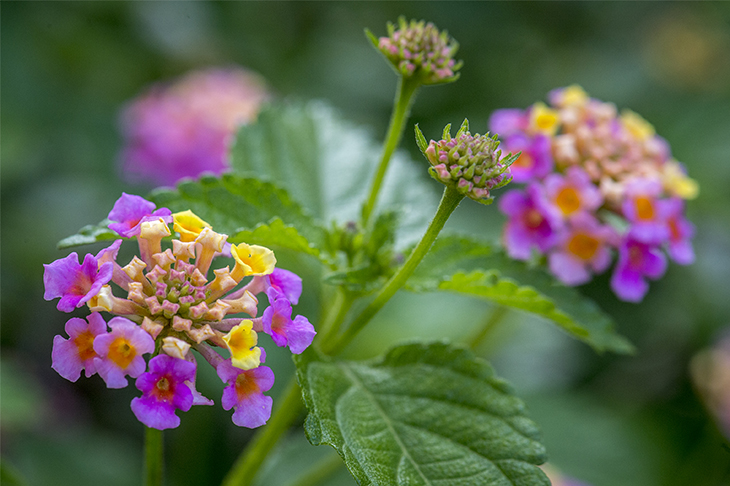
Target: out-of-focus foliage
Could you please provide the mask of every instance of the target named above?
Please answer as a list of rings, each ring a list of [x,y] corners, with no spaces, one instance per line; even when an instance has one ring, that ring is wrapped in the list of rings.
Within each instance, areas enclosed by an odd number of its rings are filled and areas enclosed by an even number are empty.
[[[698,199],[688,204],[688,216],[697,226],[697,262],[691,267],[673,266],[640,305],[622,303],[610,294],[606,277],[580,288],[617,322],[617,330],[637,345],[637,356],[596,355],[586,346],[515,311],[478,348],[525,399],[532,419],[541,426],[550,461],[566,474],[598,486],[726,485],[730,458],[727,443],[705,411],[689,381],[689,359],[730,322],[726,283],[730,270],[730,139],[730,57],[730,7],[723,3],[449,3],[443,2],[331,3],[77,2],[49,3],[3,2],[0,35],[1,109],[2,349],[0,420],[3,460],[34,485],[139,484],[141,465],[141,428],[128,409],[135,390],[109,391],[95,378],[70,385],[50,369],[50,344],[67,319],[42,299],[42,264],[66,255],[54,243],[90,222],[102,220],[121,191],[143,193],[149,188],[124,185],[118,176],[117,155],[122,146],[116,122],[120,108],[148,84],[211,65],[240,64],[260,73],[281,97],[326,98],[352,120],[371,126],[376,141],[385,130],[395,87],[395,76],[362,34],[365,27],[377,32],[400,15],[433,21],[460,41],[459,58],[465,60],[458,83],[421,90],[411,113],[425,133],[437,133],[447,121],[468,117],[475,131],[485,131],[489,113],[498,108],[527,106],[555,87],[577,83],[597,97],[642,114],[664,136],[702,188]],[[382,352],[384,343],[414,336],[466,340],[489,316],[489,304],[450,295],[398,295],[350,348],[349,356],[370,357]],[[169,484],[218,484],[251,433],[232,426],[227,416],[198,406],[186,414],[184,425],[166,435]],[[497,212],[464,202],[446,228],[484,239],[497,238],[504,219]],[[266,362],[282,377],[271,392],[275,397],[294,368],[285,353],[271,352]],[[284,266],[315,278],[306,261],[282,252]],[[217,376],[199,376],[199,391],[217,400]],[[415,144],[407,135],[402,146],[420,160]],[[312,463],[281,462],[306,470]],[[319,309],[300,311],[315,320]],[[429,200],[440,190],[432,183]]]

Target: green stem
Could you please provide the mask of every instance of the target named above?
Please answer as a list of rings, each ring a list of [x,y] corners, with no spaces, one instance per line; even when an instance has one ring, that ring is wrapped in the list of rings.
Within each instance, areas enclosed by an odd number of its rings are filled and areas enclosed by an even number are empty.
[[[393,109],[382,155],[370,192],[366,205],[364,206],[362,215],[363,227],[367,227],[368,221],[372,213],[391,157],[400,142],[412,104],[415,99],[415,95],[420,85],[418,81],[413,78],[407,77],[401,77],[397,90]]]
[[[509,310],[507,307],[498,304],[489,315],[479,330],[466,341],[470,349],[474,350],[480,346],[484,340],[502,320]]]
[[[277,407],[266,425],[256,433],[251,442],[238,459],[223,481],[223,486],[248,486],[252,484],[255,477],[266,457],[284,433],[288,430],[303,408],[303,402],[301,398],[301,390],[294,376],[292,377],[282,397],[276,400]]]
[[[287,486],[315,486],[320,484],[339,470],[343,468],[344,464],[340,456],[336,453],[332,452],[318,462],[309,470],[293,482]]]
[[[145,433],[145,486],[161,486],[163,482],[163,431],[156,429],[147,427]]]
[[[328,354],[332,354],[344,348],[405,283],[415,270],[418,265],[426,255],[451,214],[456,208],[464,196],[454,188],[447,186],[444,192],[436,213],[430,223],[425,233],[404,264],[389,280],[374,299],[355,319],[343,335],[337,340],[328,340],[322,343],[322,351]]]
[[[332,305],[328,306],[325,317],[317,331],[317,336],[318,340],[326,340],[330,337],[338,332],[343,320],[352,303],[354,296],[351,292],[341,287],[337,287]]]

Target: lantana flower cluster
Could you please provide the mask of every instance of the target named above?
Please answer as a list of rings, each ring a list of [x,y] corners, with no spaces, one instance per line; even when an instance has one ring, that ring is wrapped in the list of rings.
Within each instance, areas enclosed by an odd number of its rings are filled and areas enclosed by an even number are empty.
[[[53,341],[52,366],[63,378],[76,382],[83,370],[87,378],[98,373],[109,388],[125,388],[128,384],[127,377],[136,378],[136,386],[143,395],[132,400],[131,409],[141,422],[151,428],[164,429],[177,427],[181,422],[175,410],[187,411],[194,405],[212,405],[213,401],[196,391],[195,380],[199,357],[214,367],[225,386],[221,397],[224,410],[234,409],[233,422],[237,425],[252,428],[265,424],[271,414],[272,398],[264,395],[273,385],[274,373],[264,365],[266,353],[258,344],[258,333],[265,332],[277,346],[286,346],[295,354],[303,352],[311,343],[316,332],[305,316],[292,317],[292,305],[297,303],[302,291],[302,281],[295,273],[275,268],[276,258],[272,251],[263,246],[227,243],[227,235],[215,232],[210,225],[190,211],[173,214],[138,196],[123,194],[109,214],[110,228],[124,238],[136,238],[140,253],[124,266],[117,262],[121,238],[95,255],[86,254],[81,264],[75,252],[44,267],[45,300],[60,298],[56,308],[67,313],[85,306],[91,313],[85,318],[70,318],[65,327],[68,337],[57,335]],[[208,278],[213,261],[232,258],[235,265],[212,269],[213,279]],[[259,294],[265,294],[269,305],[258,316]],[[179,236],[167,244],[173,230]],[[112,316],[107,322],[103,312]]]
[[[377,39],[370,38],[376,46],[402,76],[418,78],[421,84],[427,85],[444,83],[454,81],[458,76],[457,72],[461,67],[462,63],[454,60],[459,44],[445,32],[440,32],[436,26],[430,22],[412,20],[408,22],[404,17],[400,17],[398,28],[392,23],[388,22],[388,36]]]
[[[451,125],[446,125],[440,141],[431,140],[426,147],[425,137],[416,126],[417,138],[424,154],[430,164],[429,172],[432,177],[443,184],[454,188],[469,198],[482,203],[491,203],[492,199],[490,191],[504,186],[512,180],[509,170],[512,157],[502,157],[502,151],[498,149],[500,143],[497,136],[470,134],[468,121],[466,119],[453,139],[450,133]]]
[[[691,373],[694,384],[705,405],[716,421],[723,435],[730,440],[730,330],[726,330],[712,347],[700,351],[691,361]]]
[[[126,179],[134,181],[147,181],[157,185],[172,185],[184,177],[196,177],[205,172],[219,174],[229,168],[228,150],[238,127],[254,121],[261,106],[270,96],[265,84],[258,75],[240,68],[219,68],[192,72],[169,84],[156,84],[128,104],[121,116],[121,127],[124,140],[124,148],[121,155],[122,173]]]
[[[515,182],[526,184],[524,188],[508,192],[500,201],[499,208],[509,217],[502,236],[509,255],[515,259],[528,260],[535,253],[546,256],[550,271],[566,285],[581,285],[610,267],[615,253],[619,254],[611,279],[611,288],[621,300],[640,302],[650,287],[646,279],[659,279],[667,269],[667,255],[678,264],[691,264],[695,258],[691,242],[695,228],[685,217],[685,200],[695,198],[699,190],[696,182],[688,177],[683,166],[672,158],[668,143],[655,133],[654,127],[636,113],[627,110],[618,114],[615,105],[591,98],[577,85],[551,91],[548,105],[539,102],[526,109],[504,109],[495,111],[490,118],[490,130],[499,134],[507,150],[523,152],[510,168]]]

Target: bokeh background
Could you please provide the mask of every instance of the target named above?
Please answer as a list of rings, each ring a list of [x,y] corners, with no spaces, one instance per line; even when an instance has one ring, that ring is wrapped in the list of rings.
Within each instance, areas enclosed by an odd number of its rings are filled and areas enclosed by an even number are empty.
[[[701,196],[688,204],[688,216],[697,225],[696,263],[689,267],[672,266],[640,305],[618,302],[602,277],[581,289],[616,319],[619,331],[637,344],[637,356],[598,355],[545,322],[512,313],[479,350],[526,401],[532,416],[541,426],[553,466],[593,486],[730,485],[730,445],[704,407],[690,379],[689,364],[693,356],[716,341],[730,320],[730,3],[361,2],[215,2],[1,2],[1,200],[2,258],[0,422],[3,474],[17,474],[33,485],[132,485],[141,482],[142,428],[128,408],[136,389],[106,390],[98,376],[71,384],[50,369],[51,342],[68,318],[43,299],[42,265],[68,254],[55,249],[56,242],[84,225],[102,220],[122,191],[144,194],[152,188],[123,182],[117,164],[121,141],[117,123],[120,108],[150,83],[209,66],[242,65],[261,74],[279,98],[324,99],[380,137],[385,131],[396,82],[395,75],[364,38],[364,27],[383,35],[386,21],[402,16],[432,20],[460,41],[459,57],[465,61],[458,83],[421,90],[412,116],[427,135],[468,116],[474,131],[485,131],[490,112],[501,107],[526,107],[557,87],[578,83],[592,96],[641,113],[671,144],[673,153],[700,183]],[[181,427],[167,434],[168,485],[218,484],[252,433],[234,427],[228,414],[217,407],[198,407],[185,414]],[[488,304],[447,296],[426,296],[437,310],[424,312],[424,296],[399,295],[350,351],[353,356],[374,356],[391,340],[413,336],[462,340],[488,313]],[[465,203],[449,223],[449,229],[497,239],[502,220],[497,211]],[[316,459],[295,433],[276,459],[287,467],[270,466],[260,484],[279,485]],[[216,376],[201,376],[201,391],[217,400],[221,391]],[[292,371],[283,354],[273,360],[280,377]],[[328,484],[350,484],[344,471],[335,471]],[[407,135],[403,146],[415,154],[415,145]]]

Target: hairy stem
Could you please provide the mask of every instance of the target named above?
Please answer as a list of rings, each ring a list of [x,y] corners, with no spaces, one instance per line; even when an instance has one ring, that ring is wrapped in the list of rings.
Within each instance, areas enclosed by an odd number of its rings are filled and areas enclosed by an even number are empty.
[[[146,427],[145,434],[145,486],[161,486],[163,482],[163,432],[157,429]]]
[[[452,187],[446,187],[436,213],[430,223],[424,235],[401,268],[394,274],[377,295],[373,301],[358,315],[345,332],[339,339],[329,339],[322,343],[322,351],[328,354],[334,354],[343,349],[406,282],[421,261],[426,255],[451,214],[456,208],[464,196]]]
[[[303,408],[303,402],[301,396],[301,390],[294,376],[292,377],[282,397],[275,401],[278,406],[265,426],[258,431],[252,440],[233,466],[223,481],[223,486],[248,486],[252,484],[255,477],[265,459],[284,433],[288,430]]]
[[[393,109],[382,155],[375,177],[372,184],[367,202],[363,209],[362,217],[363,227],[367,227],[368,221],[373,212],[382,183],[390,160],[393,153],[399,144],[409,115],[410,110],[420,83],[413,78],[401,77],[396,94]]]

